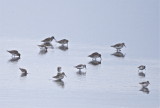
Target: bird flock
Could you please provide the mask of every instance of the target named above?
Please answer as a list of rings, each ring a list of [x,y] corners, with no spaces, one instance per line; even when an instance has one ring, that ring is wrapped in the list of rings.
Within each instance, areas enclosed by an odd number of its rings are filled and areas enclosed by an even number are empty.
[[[47,52],[48,48],[53,48],[53,45],[51,43],[54,39],[56,43],[60,44],[59,48],[63,50],[67,50],[68,49],[68,45],[69,41],[66,39],[64,39],[57,41],[54,36],[52,36],[50,37],[46,38],[40,42],[42,42],[42,44],[37,46],[40,47],[40,54],[45,54]],[[93,60],[90,62],[89,63],[93,65],[97,65],[101,64],[101,60],[102,60],[101,54],[97,52],[93,52],[93,53],[87,56]],[[110,46],[116,49],[116,52],[111,55],[113,55],[119,57],[123,57],[125,56],[121,51],[122,48],[125,47],[125,43],[118,43],[114,45],[112,45]],[[57,67],[57,75],[53,76],[52,78],[53,78],[57,81],[61,80],[65,77],[67,77],[65,73],[63,72],[62,71],[62,67],[58,66],[60,67]],[[9,52],[12,56],[11,61],[18,60],[20,59],[21,55],[17,50],[7,50],[7,52]],[[149,91],[147,87],[150,83],[149,81],[145,81],[138,83],[143,87],[139,90],[144,92],[146,93],[149,93]],[[141,64],[138,68],[139,76],[144,77],[145,77],[145,73],[144,70],[146,70],[146,66],[142,65]],[[76,66],[73,67],[77,69],[78,69],[81,74],[82,71],[80,70],[88,68],[87,67],[86,64],[79,64]],[[28,73],[26,69],[22,68],[19,68],[22,73],[21,72],[21,77],[26,76],[27,76]]]

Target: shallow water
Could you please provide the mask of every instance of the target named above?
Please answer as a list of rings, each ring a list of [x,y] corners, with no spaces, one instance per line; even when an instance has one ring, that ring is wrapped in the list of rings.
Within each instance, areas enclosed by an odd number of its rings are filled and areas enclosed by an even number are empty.
[[[37,45],[40,44],[40,40],[28,40],[10,41],[6,40],[1,42],[1,46],[3,43],[4,47],[1,47],[0,62],[1,66],[0,71],[0,103],[1,107],[6,108],[12,107],[13,108],[17,108],[21,107],[28,108],[28,107],[33,108],[37,107],[40,108],[48,108],[57,107],[62,108],[81,107],[86,108],[90,107],[95,108],[99,107],[104,108],[108,107],[113,108],[159,108],[159,69],[158,60],[144,59],[140,60],[131,58],[127,53],[127,48],[122,49],[122,53],[126,53],[125,57],[117,57],[112,55],[116,50],[108,47],[90,44],[82,44],[70,43],[68,50],[64,50],[58,49],[59,45],[52,41],[54,49],[48,49],[48,52],[44,54],[39,54],[39,49]],[[92,60],[86,56],[95,51],[99,51],[102,55],[102,59],[101,64],[97,65],[88,64]],[[57,74],[56,69],[58,66],[62,66],[62,70],[66,73],[67,77],[64,78],[63,81],[59,82],[53,81],[55,80],[51,77]],[[23,56],[17,61],[8,61],[11,59],[11,55],[5,51],[7,50],[16,48]],[[142,87],[137,83],[148,80],[152,83],[148,87],[149,92],[145,92],[139,91]],[[137,66],[142,64],[146,64],[147,68],[145,72],[147,76],[143,77],[139,77]],[[82,71],[85,72],[87,73],[78,73],[74,66],[81,63],[87,64],[87,69]],[[21,77],[21,73],[18,67],[26,68],[29,74],[25,77]]]
[[[55,107],[62,108],[160,108],[160,75],[160,60],[159,27],[160,23],[159,18],[159,5],[158,0],[76,0],[22,0],[0,0],[0,82],[0,107],[5,108],[51,108]],[[47,53],[40,50],[37,45],[41,44],[40,40],[54,35],[57,40],[65,38],[69,40],[69,48],[59,48],[59,44],[57,44],[53,41],[53,49],[49,48]],[[92,65],[89,58],[87,56],[96,51],[102,54],[102,60],[100,65]],[[61,82],[53,81],[55,80],[51,77],[57,74],[57,67],[62,65],[62,70],[68,75]],[[122,49],[122,53],[115,53],[115,50],[109,46],[120,42],[124,42],[127,47]],[[21,53],[22,57],[16,60],[11,59],[11,55],[5,51],[15,49]],[[147,89],[144,89],[145,92],[140,91],[141,87],[138,82],[150,80],[150,84]],[[137,67],[140,65],[146,65],[145,77],[139,76]],[[81,63],[86,64],[88,68],[81,73],[73,67]],[[29,74],[27,76],[21,75],[19,67],[27,69]]]

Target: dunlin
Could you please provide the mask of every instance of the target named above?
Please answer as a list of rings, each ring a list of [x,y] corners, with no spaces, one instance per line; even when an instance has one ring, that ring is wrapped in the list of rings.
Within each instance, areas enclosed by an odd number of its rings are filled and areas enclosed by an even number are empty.
[[[20,59],[21,54],[16,50],[11,50],[6,52],[10,52],[8,53],[12,54],[12,57],[18,56]]]
[[[88,56],[89,57],[93,58],[91,59],[93,60],[97,60],[95,59],[100,58],[102,61],[101,54],[97,53],[99,52],[95,52]]]
[[[49,49],[45,46],[47,45],[42,44],[43,45],[37,45],[41,48],[39,49],[46,50]]]
[[[56,80],[60,80],[64,78],[64,76],[66,76],[64,72],[60,73],[57,73],[57,75],[52,77],[56,79]]]
[[[70,42],[66,39],[64,39],[57,41],[56,39],[56,42],[64,46],[66,43],[68,47],[68,42]]]
[[[126,48],[125,43],[120,43],[110,46],[117,49],[117,52],[121,51],[121,49],[125,46]]]
[[[41,41],[41,42],[48,43],[52,42],[53,39],[55,39],[53,35],[52,37],[49,37]]]
[[[141,82],[138,84],[142,85],[143,88],[145,88],[150,84],[149,81],[144,81],[146,82]]]
[[[146,69],[146,66],[142,65],[141,64],[138,68],[139,70],[137,71],[142,70]]]
[[[86,67],[86,65],[84,64],[80,64],[74,67],[80,70],[79,71],[81,71],[81,69],[87,68]]]

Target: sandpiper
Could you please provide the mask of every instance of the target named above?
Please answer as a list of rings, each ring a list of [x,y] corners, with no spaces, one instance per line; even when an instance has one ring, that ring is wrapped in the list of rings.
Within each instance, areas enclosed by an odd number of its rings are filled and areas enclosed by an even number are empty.
[[[50,36],[52,37],[49,37],[41,41],[41,42],[48,43],[52,42],[53,39],[55,39],[54,36]]]
[[[47,45],[42,44],[43,45],[37,45],[41,48],[39,49],[46,50],[49,49],[45,46]]]
[[[56,79],[59,80],[60,80],[64,78],[64,76],[66,76],[64,72],[60,73],[57,73],[57,75],[52,77]]]
[[[68,47],[68,42],[70,42],[66,39],[63,39],[58,41],[56,40],[55,39],[56,42],[64,46],[66,43]]]
[[[21,71],[22,72],[21,77],[26,76],[28,75],[26,74],[28,74],[26,69],[22,68],[19,68]]]
[[[8,53],[12,54],[12,57],[18,56],[20,59],[21,54],[16,50],[11,50],[6,52],[10,52]]]
[[[145,88],[150,84],[149,81],[144,81],[146,82],[141,82],[138,84],[142,85],[143,88]]]
[[[89,57],[93,58],[91,59],[93,60],[97,60],[95,59],[100,58],[102,61],[101,54],[97,53],[99,52],[95,52],[88,56]]]
[[[140,69],[137,71],[142,70],[146,69],[146,66],[142,65],[141,64],[138,68]]]
[[[86,65],[84,64],[80,64],[74,67],[80,70],[79,71],[81,71],[81,69],[87,68],[86,67]]]
[[[58,74],[59,73],[60,73],[62,69],[62,67],[57,67]]]
[[[110,46],[117,49],[117,52],[121,51],[121,49],[125,46],[126,48],[125,43],[120,43]]]

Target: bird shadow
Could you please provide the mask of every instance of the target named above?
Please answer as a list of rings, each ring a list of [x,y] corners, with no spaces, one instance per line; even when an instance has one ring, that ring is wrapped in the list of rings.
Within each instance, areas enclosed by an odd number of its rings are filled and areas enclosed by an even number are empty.
[[[101,64],[101,61],[93,60],[88,63],[95,66]]]
[[[7,61],[11,62],[18,62],[20,58],[21,57],[13,57]]]
[[[69,49],[68,46],[66,46],[62,45],[57,48],[63,51],[67,51]]]
[[[150,90],[148,88],[144,87],[143,87],[138,91],[142,91],[144,93],[149,94],[150,92]]]
[[[120,51],[116,52],[112,54],[110,54],[116,57],[122,58],[126,57],[124,56],[126,55],[121,52]]]
[[[57,85],[58,86],[59,86],[63,88],[65,87],[64,81],[62,80],[54,80],[53,83],[54,81]]]

